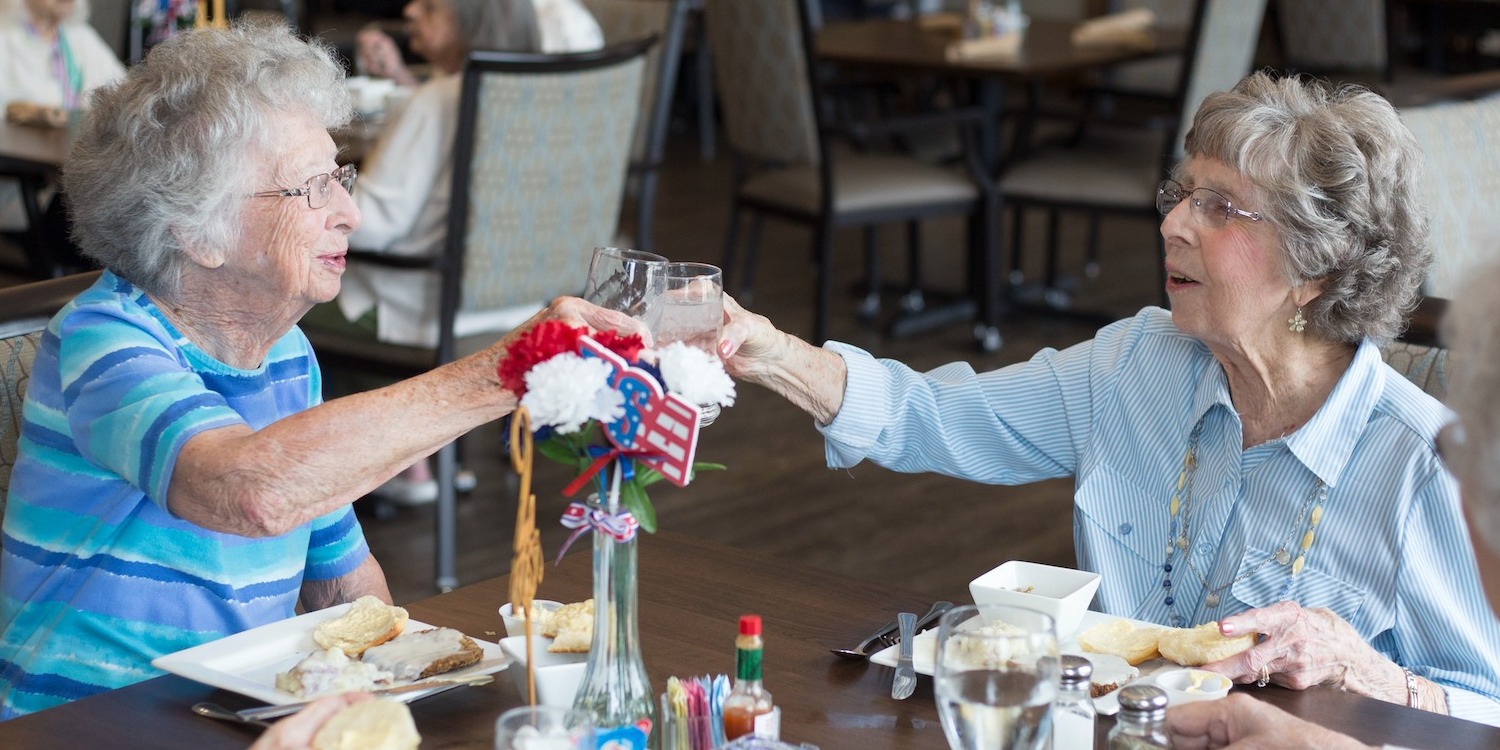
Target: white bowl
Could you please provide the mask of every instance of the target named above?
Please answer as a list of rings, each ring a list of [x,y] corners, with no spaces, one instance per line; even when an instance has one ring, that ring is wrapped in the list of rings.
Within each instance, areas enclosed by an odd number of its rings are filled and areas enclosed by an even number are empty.
[[[520,637],[525,635],[525,618],[513,616],[511,603],[507,602],[499,608],[499,613],[504,622],[507,636]],[[564,605],[559,602],[551,600],[533,599],[533,608],[538,611],[554,611]],[[538,624],[533,621],[534,635],[539,635]]]
[[[1206,670],[1191,668],[1183,668],[1164,671],[1154,675],[1153,680],[1167,695],[1170,705],[1223,698],[1228,694],[1232,684],[1228,678],[1220,674]]]
[[[577,690],[581,683],[587,666],[588,653],[570,654],[554,654],[546,651],[552,640],[538,636],[533,636],[533,649],[536,660],[536,678],[537,700],[541,705],[571,707]],[[524,700],[527,695],[527,656],[524,636],[502,638],[499,643],[500,648],[516,662],[507,670],[514,678],[518,691]]]
[[[1083,616],[1100,583],[1099,574],[1025,561],[1009,561],[973,580],[968,587],[976,604],[997,604],[1023,607],[1043,612],[1054,617],[1059,639],[1065,639],[1078,629]]]

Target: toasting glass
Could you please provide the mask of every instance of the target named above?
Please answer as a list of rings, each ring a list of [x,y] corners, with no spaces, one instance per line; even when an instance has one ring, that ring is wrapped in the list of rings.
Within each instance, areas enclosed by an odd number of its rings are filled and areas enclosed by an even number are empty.
[[[650,308],[663,293],[668,259],[660,255],[628,248],[598,247],[594,252],[583,297],[587,301],[604,308],[626,313],[640,320],[645,320]]]
[[[644,320],[659,347],[676,341],[703,350],[716,357],[723,316],[722,269],[705,263],[667,263],[664,272],[663,292],[649,308]],[[719,404],[699,404],[701,427],[713,424],[720,412]]]
[[[1055,625],[1050,615],[1030,609],[999,605],[970,605],[952,608],[940,621],[933,691],[945,735],[952,750],[1032,750],[1046,747],[1051,728],[1052,705],[1058,690],[1060,667]]]

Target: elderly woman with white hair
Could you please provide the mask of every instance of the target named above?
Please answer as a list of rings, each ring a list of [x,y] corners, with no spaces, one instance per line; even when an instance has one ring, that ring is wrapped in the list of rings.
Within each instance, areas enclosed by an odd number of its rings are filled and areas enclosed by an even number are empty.
[[[866,460],[900,471],[934,471],[999,485],[1075,476],[1073,526],[1078,566],[1103,575],[1095,606],[1109,614],[1184,628],[1214,621],[1224,636],[1258,634],[1258,643],[1236,656],[1206,666],[1242,682],[1332,686],[1402,704],[1500,724],[1500,625],[1486,605],[1460,511],[1457,487],[1438,459],[1433,438],[1448,416],[1443,406],[1383,363],[1377,346],[1398,334],[1430,262],[1417,145],[1388,102],[1368,91],[1258,73],[1204,100],[1186,137],[1186,158],[1158,191],[1171,311],[1151,308],[1101,329],[1094,339],[1061,351],[1043,350],[1026,362],[982,374],[959,362],[924,374],[837,342],[816,349],[728,301],[721,351],[732,373],[782,394],[815,417],[832,467],[849,467]]]
[[[1438,443],[1443,459],[1459,481],[1468,529],[1488,600],[1496,615],[1500,617],[1500,295],[1500,265],[1489,265],[1472,272],[1444,321],[1444,337],[1454,355],[1448,400],[1457,417],[1439,433]],[[1294,717],[1277,708],[1239,693],[1223,701],[1187,704],[1169,710],[1167,724],[1175,748],[1191,749],[1223,747],[1236,743],[1261,747],[1349,750],[1367,747],[1358,741]]]
[[[100,279],[54,317],[42,339],[27,389],[3,529],[3,572],[0,576],[0,718],[13,717],[156,676],[152,658],[309,611],[371,595],[390,601],[387,583],[351,508],[351,501],[472,428],[512,412],[517,398],[500,384],[495,371],[509,341],[387,388],[323,402],[321,372],[297,321],[315,304],[333,299],[340,287],[348,238],[362,220],[351,196],[356,171],[339,163],[329,129],[345,125],[353,115],[340,64],[326,47],[273,24],[186,32],[158,46],[120,82],[100,90],[63,170],[81,246],[105,269]],[[625,317],[564,298],[536,317],[640,330]]]

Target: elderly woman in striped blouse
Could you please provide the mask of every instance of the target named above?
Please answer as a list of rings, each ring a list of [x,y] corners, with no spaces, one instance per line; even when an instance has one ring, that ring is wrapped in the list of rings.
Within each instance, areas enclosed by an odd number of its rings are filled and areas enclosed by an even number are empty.
[[[1257,73],[1204,101],[1186,138],[1186,158],[1158,191],[1171,311],[1149,308],[1064,351],[1042,350],[1029,361],[982,374],[958,362],[924,374],[837,342],[814,348],[728,301],[721,352],[733,374],[777,391],[816,417],[831,466],[848,467],[867,459],[897,471],[935,471],[999,485],[1075,476],[1074,534],[1078,565],[1103,575],[1096,606],[1107,613],[1181,627],[1214,621],[1225,636],[1259,633],[1257,646],[1209,667],[1242,682],[1274,682],[1294,689],[1324,684],[1424,709],[1500,724],[1500,626],[1484,601],[1454,482],[1435,454],[1434,437],[1448,416],[1442,405],[1382,363],[1377,346],[1399,332],[1429,263],[1417,146],[1391,105],[1373,93]]]

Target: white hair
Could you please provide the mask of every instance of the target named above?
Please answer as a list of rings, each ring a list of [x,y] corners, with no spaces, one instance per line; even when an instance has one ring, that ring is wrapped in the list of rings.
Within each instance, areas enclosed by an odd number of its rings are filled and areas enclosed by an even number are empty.
[[[1472,270],[1450,307],[1444,322],[1443,336],[1456,357],[1450,372],[1449,404],[1458,416],[1458,423],[1449,427],[1443,438],[1444,460],[1464,485],[1464,498],[1477,534],[1493,551],[1500,552],[1500,297],[1495,291],[1500,285],[1500,263]]]

